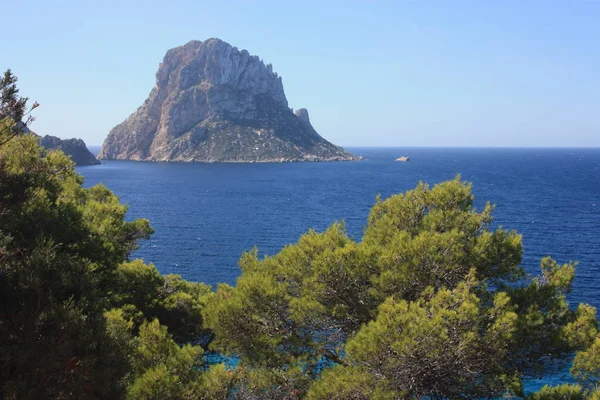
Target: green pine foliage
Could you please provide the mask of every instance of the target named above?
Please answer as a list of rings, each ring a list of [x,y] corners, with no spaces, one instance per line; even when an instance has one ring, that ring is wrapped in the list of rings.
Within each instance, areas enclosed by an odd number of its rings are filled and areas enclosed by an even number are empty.
[[[143,320],[156,318],[168,327],[175,340],[181,343],[189,342],[210,334],[203,326],[201,311],[211,290],[209,285],[185,281],[178,275],[161,275],[152,264],[144,264],[142,260],[135,260],[122,263],[117,267],[113,283],[114,290],[110,305],[127,310],[137,327]]]
[[[105,397],[120,393],[122,356],[117,350],[119,346],[107,336],[103,314],[107,305],[106,293],[118,264],[127,258],[139,239],[147,237],[152,232],[146,220],[127,222],[123,220],[126,209],[109,190],[101,186],[89,190],[81,187],[82,180],[74,171],[72,162],[62,152],[44,152],[33,135],[16,136],[0,147],[0,270],[0,330],[2,337],[0,353],[2,391],[7,398],[75,397]]]
[[[357,335],[347,342],[348,366],[339,365],[333,369],[345,376],[344,369],[358,370],[373,380],[373,386],[383,392],[402,393],[411,398],[458,398],[493,397],[506,391],[521,393],[519,381],[514,372],[506,370],[505,365],[510,341],[516,329],[517,314],[504,293],[497,294],[490,308],[483,307],[474,290],[478,283],[472,276],[452,290],[425,291],[417,301],[396,300],[391,296],[380,306],[377,318],[358,331]]]
[[[457,178],[430,188],[423,184],[405,194],[378,201],[372,209],[362,242],[353,242],[345,233],[343,224],[336,223],[323,233],[310,232],[275,256],[258,259],[256,250],[243,255],[240,261],[242,273],[235,287],[220,285],[204,310],[205,322],[215,333],[214,349],[239,355],[245,368],[287,368],[299,365],[317,380],[308,391],[310,398],[339,397],[339,387],[329,383],[344,381],[351,376],[358,382],[371,381],[370,387],[382,396],[387,392],[403,398],[467,398],[522,395],[522,378],[542,375],[548,370],[550,359],[556,364],[566,363],[571,353],[589,346],[597,335],[596,311],[586,304],[571,312],[566,301],[574,275],[575,264],[560,265],[548,258],[541,261],[541,276],[527,280],[520,266],[522,248],[520,235],[511,231],[490,229],[492,206],[488,204],[480,213],[474,209],[471,186]],[[323,364],[336,366],[319,377]]]
[[[129,262],[129,256],[141,240],[149,237],[152,230],[147,220],[124,221],[127,209],[111,191],[101,185],[88,189],[82,187],[83,179],[75,172],[73,162],[60,151],[47,151],[39,146],[37,138],[23,130],[25,124],[16,124],[14,118],[25,115],[27,99],[19,97],[15,85],[16,79],[8,71],[0,82],[2,96],[0,130],[0,398],[13,399],[32,398],[122,398],[130,391],[129,386],[143,373],[134,365],[138,326],[161,317],[183,341],[203,332],[201,315],[202,299],[211,289],[205,285],[186,282],[177,276],[160,276],[152,266],[145,266],[139,261]],[[195,348],[187,355],[195,361],[202,349]],[[144,269],[145,275],[136,278],[135,268]]]
[[[537,392],[527,397],[527,400],[583,400],[586,398],[580,386],[578,385],[573,385],[566,384],[554,387],[545,386]]]

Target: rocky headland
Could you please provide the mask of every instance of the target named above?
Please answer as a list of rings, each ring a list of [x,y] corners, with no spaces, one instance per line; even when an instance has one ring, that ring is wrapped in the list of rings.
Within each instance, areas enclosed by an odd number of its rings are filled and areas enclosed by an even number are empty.
[[[62,150],[65,154],[69,155],[74,163],[79,166],[86,165],[97,165],[101,163],[88,149],[85,143],[82,139],[61,139],[54,136],[47,135],[40,138],[40,144],[45,148],[49,150],[53,150],[57,149]]]
[[[294,113],[288,105],[281,78],[273,70],[271,65],[266,65],[256,56],[251,55],[245,50],[240,50],[219,39],[209,39],[203,42],[194,41],[168,51],[158,69],[155,86],[146,100],[132,115],[111,130],[98,155],[99,159],[121,159],[147,161],[250,162],[323,161],[346,161],[358,159],[320,136],[312,126],[307,109],[299,109]]]

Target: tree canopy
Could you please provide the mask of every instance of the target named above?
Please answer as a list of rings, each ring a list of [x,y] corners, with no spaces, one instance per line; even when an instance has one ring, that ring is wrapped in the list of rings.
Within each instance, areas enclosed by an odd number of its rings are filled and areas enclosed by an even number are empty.
[[[420,183],[414,190],[377,202],[371,211],[362,242],[355,242],[346,235],[343,224],[336,223],[323,233],[310,232],[275,256],[258,259],[256,250],[243,255],[240,261],[242,272],[235,287],[220,285],[204,310],[205,323],[216,334],[213,346],[221,351],[239,355],[243,366],[250,368],[287,368],[299,366],[317,381],[305,390],[309,398],[370,398],[372,392],[383,398],[489,398],[523,394],[523,378],[542,376],[555,364],[566,363],[573,352],[587,348],[598,334],[595,310],[587,304],[571,311],[566,300],[574,276],[575,264],[559,265],[549,258],[542,259],[540,277],[528,278],[520,265],[522,252],[521,237],[516,232],[491,228],[493,206],[488,204],[480,211],[475,210],[471,185],[458,178],[432,187]]]
[[[205,285],[183,281],[179,276],[160,276],[153,266],[129,260],[130,253],[137,248],[139,240],[148,238],[152,230],[147,220],[125,221],[126,208],[109,189],[101,185],[88,189],[82,187],[83,179],[76,173],[73,162],[61,151],[47,151],[40,146],[36,137],[24,131],[25,124],[15,124],[15,118],[23,117],[27,99],[18,97],[13,74],[7,72],[2,82],[2,95],[0,129],[0,305],[0,398],[118,398],[126,394],[128,386],[144,373],[132,364],[134,347],[128,341],[140,341],[134,331],[132,338],[124,334],[122,324],[107,323],[107,315],[125,315],[125,325],[136,330],[154,318],[161,318],[162,323],[171,326],[173,334],[182,340],[191,340],[202,332],[200,309],[203,296],[211,290]],[[200,354],[196,347],[191,354]]]

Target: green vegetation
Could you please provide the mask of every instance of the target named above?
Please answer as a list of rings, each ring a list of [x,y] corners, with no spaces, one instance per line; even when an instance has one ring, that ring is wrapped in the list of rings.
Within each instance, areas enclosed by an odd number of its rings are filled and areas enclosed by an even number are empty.
[[[522,250],[521,237],[515,232],[491,228],[493,206],[488,204],[481,212],[474,209],[471,186],[458,178],[432,187],[422,184],[410,191],[375,203],[360,243],[347,237],[343,224],[335,223],[323,233],[310,231],[276,255],[259,259],[256,249],[241,256],[242,273],[235,286],[221,285],[213,292],[207,284],[187,282],[177,275],[161,276],[153,266],[128,258],[140,240],[148,238],[152,231],[147,220],[125,221],[126,208],[111,191],[100,185],[86,190],[68,157],[60,152],[43,150],[34,137],[16,129],[13,117],[26,114],[26,99],[18,97],[13,76],[8,72],[0,82],[2,93],[0,133],[0,398],[262,399],[446,399],[523,396],[523,378],[541,376],[570,363],[575,353],[571,372],[580,384],[546,387],[528,397],[532,399],[600,399],[600,339],[594,307],[583,304],[572,310],[566,300],[574,277],[575,264],[560,265],[550,258],[542,259],[540,276],[528,278],[520,267]],[[205,355],[208,350],[238,358],[237,366],[208,365]]]

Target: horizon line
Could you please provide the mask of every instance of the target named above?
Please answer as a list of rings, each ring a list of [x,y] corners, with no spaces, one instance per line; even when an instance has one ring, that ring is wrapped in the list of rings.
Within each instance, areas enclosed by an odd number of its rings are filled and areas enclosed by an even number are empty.
[[[509,148],[518,149],[522,148],[539,149],[600,149],[600,145],[589,146],[575,145],[540,145],[542,146],[534,145],[501,145],[497,146],[491,145],[439,145],[435,146],[427,145],[341,145],[342,148],[362,148],[381,149],[388,148],[392,149],[403,148],[469,148],[492,149],[511,149]],[[102,147],[102,144],[86,144],[87,147]]]

